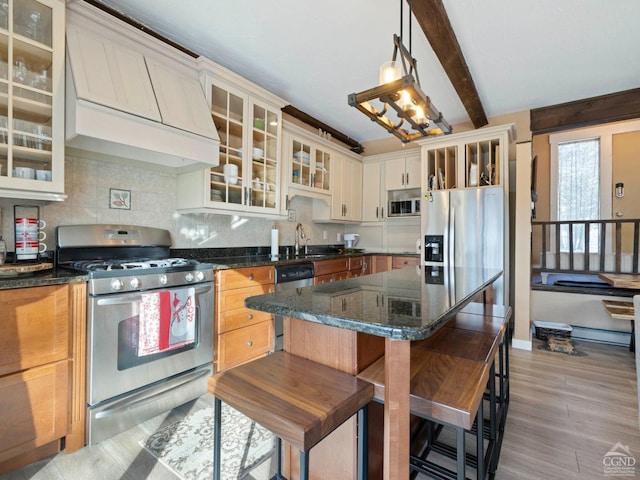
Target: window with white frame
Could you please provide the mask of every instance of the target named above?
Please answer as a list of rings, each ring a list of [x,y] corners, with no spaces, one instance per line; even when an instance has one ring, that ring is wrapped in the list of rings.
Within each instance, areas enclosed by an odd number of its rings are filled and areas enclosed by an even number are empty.
[[[640,121],[629,121],[563,132],[549,135],[550,149],[550,221],[587,220],[604,220],[611,219],[612,203],[612,135],[640,129]],[[589,245],[584,245],[584,228],[573,227],[573,252],[599,252],[599,227],[595,225],[590,227],[589,238]],[[569,252],[569,229],[562,227],[560,234],[559,252]],[[610,253],[611,245],[607,244],[606,250]]]
[[[590,138],[590,139],[576,140],[558,143],[557,148],[557,220],[600,220],[600,138]],[[585,225],[575,225],[572,231],[571,240],[568,225],[562,225],[560,233],[560,252],[569,252],[570,241],[574,244],[572,249],[576,252],[585,252]],[[590,225],[588,251],[597,251],[598,245],[598,225]]]

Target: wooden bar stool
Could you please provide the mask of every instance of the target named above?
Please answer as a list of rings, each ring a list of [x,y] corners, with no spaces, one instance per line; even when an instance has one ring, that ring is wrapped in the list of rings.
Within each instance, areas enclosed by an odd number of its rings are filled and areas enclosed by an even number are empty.
[[[411,345],[411,357],[410,374],[411,378],[410,395],[410,408],[412,414],[431,422],[452,427],[456,433],[456,445],[455,449],[456,471],[452,472],[436,464],[414,455],[410,457],[410,469],[437,478],[466,479],[467,456],[465,446],[465,433],[470,431],[477,420],[477,432],[476,467],[478,479],[484,479],[486,469],[483,446],[483,396],[490,374],[489,364],[435,352],[425,348],[419,341]],[[382,404],[385,394],[384,357],[375,362],[357,376],[374,384],[374,398]]]
[[[300,479],[307,480],[309,473],[309,450],[352,416],[358,412],[358,479],[363,480],[367,478],[366,409],[373,396],[373,385],[351,375],[286,352],[278,352],[211,376],[208,382],[209,391],[215,396],[214,457],[214,480],[220,480],[220,450],[221,444],[220,409],[223,401],[272,432],[278,437],[278,457],[281,440],[287,441],[300,451]],[[278,459],[276,478],[282,478],[280,457]]]

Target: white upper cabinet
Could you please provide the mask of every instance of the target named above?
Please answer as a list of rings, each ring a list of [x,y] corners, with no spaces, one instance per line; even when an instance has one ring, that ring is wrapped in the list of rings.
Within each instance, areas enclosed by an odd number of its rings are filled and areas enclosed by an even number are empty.
[[[64,43],[65,3],[57,0],[4,0],[0,9],[0,197],[40,200],[64,200],[64,87]]]
[[[219,138],[210,113],[205,93],[199,81],[196,59],[84,2],[72,2],[67,5],[67,62],[68,66],[66,136],[67,146],[132,159],[183,169],[194,164],[218,165]]]
[[[508,191],[508,176],[509,158],[514,155],[515,125],[509,124],[500,126],[488,127],[435,138],[418,141],[422,146],[423,170],[421,186],[424,191],[461,188],[474,188],[486,186],[504,186]]]
[[[385,166],[384,162],[368,162],[363,164],[363,172],[362,177],[363,181],[362,188],[362,222],[377,222],[385,220],[386,204],[387,193],[385,189],[384,177],[385,171]]]
[[[420,183],[421,165],[420,152],[410,155],[404,155],[398,158],[389,159],[386,163],[386,190],[397,190],[411,188],[420,188]]]
[[[290,130],[284,134],[285,143],[285,156],[288,168],[287,182],[289,197],[299,195],[320,198],[327,198],[331,193],[334,165],[336,152],[331,146],[319,143],[309,136],[307,132],[292,131],[291,127],[286,127]]]
[[[332,190],[332,218],[335,220],[342,220],[350,222],[360,222],[362,219],[362,174],[363,170],[361,161],[352,158],[339,156],[337,164],[338,172]]]
[[[314,222],[343,223],[360,223],[362,219],[362,180],[363,170],[362,163],[355,154],[335,153],[333,156],[331,194],[328,205],[325,200],[314,199],[312,217]]]
[[[178,209],[183,210],[213,209],[223,213],[236,213],[279,216],[280,212],[281,190],[281,108],[286,103],[268,92],[208,60],[201,58],[199,62],[201,67],[201,78],[209,103],[209,114],[216,126],[220,139],[219,166],[185,173],[178,176]]]

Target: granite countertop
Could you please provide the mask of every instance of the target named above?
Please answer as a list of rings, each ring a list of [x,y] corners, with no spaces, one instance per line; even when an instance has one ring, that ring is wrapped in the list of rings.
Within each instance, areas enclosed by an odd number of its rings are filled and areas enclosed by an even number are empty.
[[[414,256],[418,254],[404,253],[400,254],[368,252],[340,253],[336,251],[320,251],[294,256],[281,255],[276,259],[272,259],[265,248],[236,248],[234,249],[177,249],[172,251],[172,256],[196,259],[203,263],[212,263],[214,270],[239,268],[256,266],[292,264],[320,260],[368,255],[393,255]],[[88,281],[88,276],[77,272],[72,272],[61,269],[52,269],[39,272],[9,276],[0,276],[0,289],[8,289]]]
[[[274,259],[269,255],[254,255],[236,256],[214,257],[199,257],[198,260],[205,263],[212,263],[215,270],[224,269],[229,269],[249,267],[276,265],[283,265],[301,263],[338,258],[362,256],[364,253],[350,254],[336,254],[329,253],[327,254],[310,254],[306,255],[302,254],[297,256],[280,256]]]
[[[275,259],[270,256],[269,249],[261,247],[243,248],[205,249],[172,249],[172,256],[187,258],[192,258],[204,263],[212,263],[215,270],[274,265],[273,266],[349,257],[357,257],[367,255],[402,256],[416,256],[420,254],[410,252],[394,253],[371,252],[360,249],[354,249],[346,253],[343,249],[333,246],[326,247],[314,246],[309,249],[309,254],[287,255],[283,252]]]
[[[55,285],[78,282],[86,282],[88,278],[86,275],[76,272],[54,269],[12,276],[0,276],[0,289],[7,289],[33,287],[38,286]]]
[[[293,290],[250,297],[245,300],[245,305],[252,309],[355,331],[401,340],[419,340],[428,337],[472,300],[476,295],[502,275],[502,271],[497,269],[453,268],[444,272],[433,267],[415,267],[364,276]]]

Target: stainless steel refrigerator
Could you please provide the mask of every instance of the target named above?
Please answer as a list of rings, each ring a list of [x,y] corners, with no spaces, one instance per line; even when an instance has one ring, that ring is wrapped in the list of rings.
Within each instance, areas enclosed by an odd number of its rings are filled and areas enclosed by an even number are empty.
[[[432,267],[434,281],[436,281],[440,271],[444,272],[448,266],[464,267],[505,268],[505,248],[506,242],[505,227],[504,190],[502,186],[490,187],[429,191],[423,195],[421,209],[421,224],[423,235],[423,260],[425,265]],[[506,304],[505,274],[493,284],[495,304]]]

